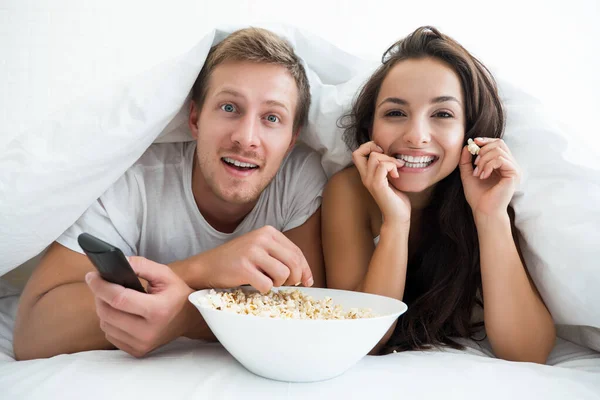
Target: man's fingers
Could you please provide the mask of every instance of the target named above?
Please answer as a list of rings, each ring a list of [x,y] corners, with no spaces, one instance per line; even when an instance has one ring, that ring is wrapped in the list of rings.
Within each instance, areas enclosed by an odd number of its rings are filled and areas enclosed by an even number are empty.
[[[301,277],[298,281],[293,283],[294,285],[300,281],[305,286],[312,286],[314,280],[312,276],[312,272],[304,255],[300,249],[288,238],[282,232],[277,232],[274,238],[276,240],[269,242],[268,253],[290,269],[290,275],[296,276],[300,275]]]
[[[273,282],[262,270],[258,269],[254,269],[248,279],[248,283],[257,290],[262,293],[266,293],[270,291],[273,286]]]
[[[105,336],[107,340],[119,349],[137,358],[143,357],[147,353],[136,349],[127,342],[120,339],[109,334],[106,334]]]
[[[128,332],[106,321],[100,321],[100,326],[101,330],[105,333],[105,336],[110,336],[119,340],[119,342],[127,344],[133,347],[133,344],[138,341]],[[111,341],[111,343],[116,344]]]
[[[127,258],[136,275],[148,281],[152,285],[168,281],[171,276],[171,271],[168,266],[155,262],[143,257],[133,256]]]
[[[314,277],[313,279],[312,271],[305,258],[303,257],[304,263],[303,261],[302,268],[302,276],[301,281],[302,285],[306,287],[310,287],[313,286],[314,282]]]
[[[278,287],[284,284],[285,281],[287,280],[291,273],[291,268],[289,268],[276,258],[273,257],[265,252],[264,257],[263,257],[255,262],[258,267],[266,274],[267,274],[271,281],[273,286]]]
[[[90,272],[85,277],[88,285],[95,296],[107,303],[114,308],[130,314],[134,314],[145,318],[148,314],[148,295],[124,287],[119,285],[108,282],[101,278],[97,272]]]
[[[144,320],[141,316],[124,312],[114,308],[104,301],[96,297],[95,300],[97,314],[100,320],[110,324],[114,326],[118,326],[129,332],[134,331],[139,331],[144,329],[143,324]]]

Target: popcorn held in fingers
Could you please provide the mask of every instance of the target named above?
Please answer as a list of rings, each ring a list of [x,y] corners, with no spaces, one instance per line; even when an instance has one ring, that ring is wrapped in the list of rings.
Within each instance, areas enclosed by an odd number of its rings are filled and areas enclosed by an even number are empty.
[[[315,319],[330,320],[369,318],[376,317],[372,310],[367,308],[359,309],[354,307],[345,312],[341,305],[335,305],[330,297],[320,300],[315,300],[298,289],[290,290],[282,290],[265,294],[257,293],[246,293],[238,288],[232,292],[218,292],[213,289],[205,297],[198,299],[200,305],[209,306],[217,310],[222,310],[244,315],[252,315],[270,318],[293,319]]]
[[[474,139],[469,138],[467,142],[467,148],[469,152],[473,155],[478,155],[480,148],[473,140]]]

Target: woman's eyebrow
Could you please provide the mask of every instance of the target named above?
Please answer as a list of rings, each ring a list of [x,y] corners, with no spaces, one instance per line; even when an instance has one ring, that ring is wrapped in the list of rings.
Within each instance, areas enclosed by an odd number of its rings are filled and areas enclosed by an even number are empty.
[[[395,97],[388,97],[381,102],[377,107],[378,108],[387,103],[389,103],[406,106],[410,104],[407,100],[401,98]],[[431,104],[444,103],[442,102],[453,101],[461,105],[462,105],[460,101],[454,96],[439,96],[434,98],[430,102]]]
[[[431,101],[431,103],[441,103],[449,101],[453,101],[459,104],[460,105],[462,105],[460,101],[456,98],[452,96],[440,96],[433,98]]]
[[[383,104],[387,103],[391,103],[401,105],[407,105],[410,103],[409,102],[403,99],[396,97],[389,97],[385,99],[376,107],[378,108],[382,106]]]

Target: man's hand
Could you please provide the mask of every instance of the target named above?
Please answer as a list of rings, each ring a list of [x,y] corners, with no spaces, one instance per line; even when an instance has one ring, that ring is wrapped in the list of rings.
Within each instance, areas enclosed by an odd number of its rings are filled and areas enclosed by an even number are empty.
[[[301,250],[281,232],[270,226],[265,226],[228,242],[214,249],[203,253],[198,256],[206,268],[206,280],[209,286],[215,288],[229,288],[249,284],[263,293],[268,292],[271,288],[286,285],[296,285],[301,283],[305,286],[312,286],[314,282],[311,270]]]
[[[187,298],[192,291],[168,266],[156,263],[141,257],[130,257],[129,261],[133,269],[139,277],[148,281],[147,294],[141,293],[103,280],[97,272],[91,272],[86,275],[86,281],[95,297],[96,311],[100,321],[100,326],[105,335],[107,340],[120,349],[136,357],[141,357],[160,346],[169,342],[186,333],[188,318],[186,311]]]

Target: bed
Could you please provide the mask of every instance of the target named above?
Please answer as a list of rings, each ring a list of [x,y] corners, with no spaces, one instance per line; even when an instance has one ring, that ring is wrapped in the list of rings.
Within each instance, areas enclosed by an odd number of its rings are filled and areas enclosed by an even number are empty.
[[[142,71],[99,88],[86,87],[91,93],[69,104],[61,104],[56,113],[36,117],[27,129],[13,121],[10,134],[0,143],[0,256],[0,344],[0,399],[86,399],[126,399],[139,396],[146,399],[239,398],[384,398],[585,399],[600,399],[600,275],[598,267],[600,235],[600,165],[584,166],[577,157],[565,155],[565,149],[573,149],[579,142],[553,122],[542,102],[521,90],[499,69],[497,75],[508,115],[506,139],[524,170],[524,180],[513,201],[529,270],[559,327],[560,337],[547,365],[507,362],[490,357],[475,346],[463,352],[447,350],[393,354],[383,357],[367,356],[341,377],[320,383],[296,384],[272,381],[250,374],[218,344],[180,339],[139,360],[119,351],[95,351],[31,361],[15,362],[12,347],[12,331],[20,291],[38,254],[65,229],[153,142],[190,140],[184,124],[188,93],[210,46],[241,25],[208,28],[181,49],[181,53]],[[330,175],[350,161],[335,125],[336,119],[348,105],[357,89],[377,63],[376,59],[346,53],[329,42],[306,31],[289,25],[261,24],[289,38],[308,67],[314,101],[309,123],[301,139],[322,154],[325,171]],[[128,75],[119,68],[120,79]]]
[[[121,351],[94,351],[53,357],[49,359],[15,362],[12,353],[12,328],[19,292],[4,287],[4,295],[0,300],[0,391],[2,399],[129,399],[133,398],[154,399],[263,399],[267,398],[288,399],[307,399],[366,398],[391,399],[403,398],[432,399],[442,397],[449,399],[481,398],[490,399],[600,399],[600,355],[566,341],[560,341],[549,362],[555,366],[526,363],[513,363],[487,357],[471,352],[440,351],[399,353],[386,356],[367,356],[343,375],[328,381],[304,384],[279,382],[259,377],[245,370],[220,344],[202,343],[187,339],[181,339],[159,349],[145,358],[137,359]]]

